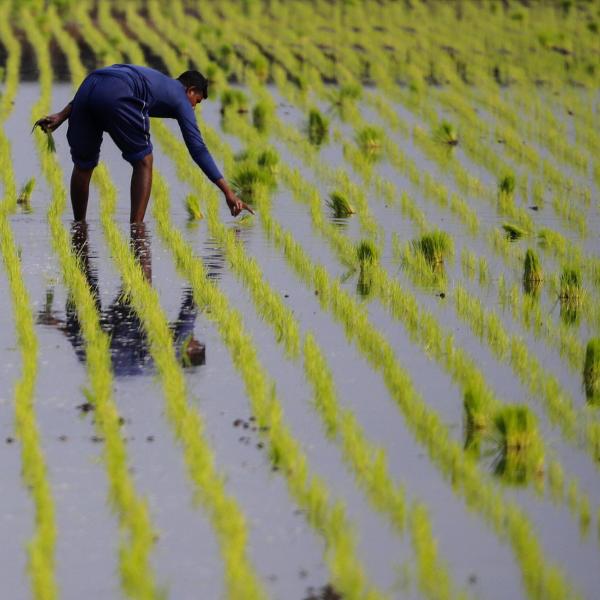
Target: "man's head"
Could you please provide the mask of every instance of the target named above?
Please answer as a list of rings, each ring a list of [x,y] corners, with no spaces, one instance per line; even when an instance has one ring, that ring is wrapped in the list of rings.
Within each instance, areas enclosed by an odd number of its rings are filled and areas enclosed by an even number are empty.
[[[183,73],[177,78],[185,88],[188,99],[193,107],[208,96],[208,81],[199,71],[191,70]]]

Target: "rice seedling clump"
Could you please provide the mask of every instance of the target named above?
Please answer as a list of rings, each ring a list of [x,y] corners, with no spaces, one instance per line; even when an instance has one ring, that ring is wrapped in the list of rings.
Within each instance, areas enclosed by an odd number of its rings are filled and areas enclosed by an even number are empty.
[[[309,140],[312,145],[319,146],[325,142],[328,136],[329,125],[327,120],[318,109],[313,108],[309,111],[307,131]]]
[[[435,131],[434,138],[440,143],[445,144],[450,146],[454,146],[458,144],[458,134],[456,128],[450,122],[443,120]]]
[[[595,405],[600,405],[600,338],[594,338],[589,340],[586,347],[585,360],[583,374],[583,378],[586,395],[588,402]]]
[[[350,216],[356,212],[354,208],[349,201],[346,195],[336,191],[330,193],[327,204],[334,216],[340,218]]]
[[[356,140],[358,146],[367,157],[373,159],[381,158],[384,135],[382,128],[371,126],[366,126],[357,133]]]
[[[249,104],[246,94],[240,90],[234,89],[226,89],[221,96],[221,114],[224,115],[229,111],[234,111],[238,113],[247,113]]]
[[[576,304],[580,302],[583,294],[583,290],[581,280],[581,275],[578,269],[571,267],[565,267],[560,275],[559,290],[559,296],[561,300]]]
[[[439,230],[434,230],[425,234],[416,240],[413,240],[412,245],[414,251],[421,254],[430,266],[434,266],[444,262],[444,257],[453,254],[453,239],[446,232]]]

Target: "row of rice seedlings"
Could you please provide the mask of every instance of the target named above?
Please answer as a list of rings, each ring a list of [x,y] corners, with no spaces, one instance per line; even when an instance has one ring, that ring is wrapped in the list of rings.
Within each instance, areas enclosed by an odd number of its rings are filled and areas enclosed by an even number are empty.
[[[353,536],[342,503],[331,504],[326,500],[330,495],[324,482],[310,474],[307,460],[298,442],[294,439],[284,421],[282,410],[274,387],[260,362],[253,342],[241,326],[241,315],[229,307],[227,299],[216,286],[208,285],[204,269],[177,231],[172,228],[168,211],[168,191],[162,178],[156,176],[153,212],[159,225],[159,233],[174,253],[176,263],[191,283],[198,305],[211,307],[210,316],[215,322],[226,344],[234,356],[244,356],[244,361],[234,361],[239,366],[259,426],[266,430],[265,436],[269,441],[271,461],[285,475],[290,491],[298,503],[305,508],[310,524],[325,536],[328,550],[326,556],[335,586],[347,597],[381,597],[380,592],[367,580],[355,555]],[[257,264],[244,257],[242,249],[236,246],[231,236],[225,236],[225,249],[237,253],[233,264],[239,265],[245,282],[250,284],[253,295],[272,316],[280,315],[277,325],[290,353],[298,352],[298,329],[280,300],[274,293],[265,294]],[[208,212],[208,220],[217,234],[217,215],[214,204]],[[152,15],[156,25],[161,30],[161,15],[155,11]],[[167,139],[166,127],[158,127],[162,139]],[[178,165],[183,162],[179,156]],[[221,229],[220,238],[225,233]]]
[[[199,497],[207,510],[218,539],[225,564],[225,573],[228,596],[234,598],[263,598],[266,594],[247,556],[247,546],[248,534],[244,516],[234,499],[227,494],[224,479],[216,470],[211,450],[204,438],[204,426],[200,415],[187,404],[187,395],[184,377],[176,358],[171,336],[164,313],[160,306],[156,292],[149,286],[112,220],[114,213],[116,191],[104,166],[98,169],[97,183],[100,189],[102,200],[101,220],[114,256],[118,256],[118,266],[131,296],[140,299],[132,304],[144,324],[150,343],[150,348],[161,377],[167,406],[166,413],[178,441],[182,446],[190,478],[198,490]],[[141,57],[141,52],[135,43],[122,38],[122,32],[110,14],[105,12],[102,18],[102,28],[107,27],[116,41],[127,51],[128,55]]]
[[[447,237],[441,235],[435,236],[426,236],[414,245],[418,248],[423,248],[422,256],[429,256],[429,267],[438,260],[439,252],[436,255],[436,248],[443,246],[442,241],[445,240],[447,246]],[[359,258],[360,267],[359,282],[359,290],[363,293],[370,291],[373,280],[371,267],[365,269],[362,262]],[[506,339],[501,322],[497,317],[494,322],[495,324],[494,335],[489,338],[495,340],[497,344]],[[307,187],[307,183],[297,179],[294,189],[307,190],[310,194],[310,186]],[[338,234],[335,244],[338,250],[345,247],[347,252],[348,244],[344,245]],[[314,205],[311,211],[311,215],[318,213],[318,208]],[[244,131],[244,127],[236,127],[238,133]],[[464,376],[464,380],[468,381],[470,374]],[[539,473],[539,467],[531,471]],[[507,349],[500,345],[503,352]],[[285,175],[285,168],[282,173]],[[400,310],[396,311],[401,314]],[[426,252],[429,248],[430,252]],[[403,300],[402,304],[406,303]]]
[[[301,246],[272,217],[267,203],[260,202],[258,215],[268,236],[282,252],[301,280],[307,285],[319,292],[318,297],[323,308],[331,311],[335,319],[341,322],[349,339],[354,341],[376,371],[381,373],[392,396],[398,403],[418,441],[426,447],[433,462],[445,476],[452,480],[456,492],[494,528],[498,535],[510,541],[522,571],[525,586],[531,596],[540,598],[553,597],[560,598],[570,587],[554,568],[549,568],[531,526],[521,509],[507,501],[464,454],[461,447],[451,440],[450,434],[436,413],[430,410],[415,390],[408,375],[397,362],[394,350],[368,319],[362,309],[350,295],[343,291],[339,282],[330,280],[324,267],[314,264]]]
[[[540,164],[540,159],[538,155],[530,148],[524,146],[521,142],[517,140],[517,143],[513,149],[517,152],[525,153],[526,156],[533,157],[534,166]],[[498,99],[498,95],[495,92],[488,95],[493,99],[496,104],[504,102],[502,99]],[[461,93],[468,94],[464,97],[469,97],[469,94],[473,94],[475,90],[468,87],[467,91]],[[455,82],[453,78],[452,84],[458,86],[463,85],[463,87],[467,87],[462,82],[458,81]],[[516,140],[517,136],[515,135],[515,131],[513,130],[510,137]],[[505,109],[504,114],[510,113],[510,109]],[[481,90],[483,86],[478,85],[476,90]],[[546,123],[546,130],[548,127]],[[423,63],[423,69],[425,66]],[[511,146],[509,143],[509,147]]]
[[[305,374],[313,387],[315,395],[315,403],[329,437],[338,438],[343,450],[343,457],[353,468],[359,484],[363,487],[374,506],[389,515],[393,525],[399,533],[403,533],[406,507],[403,489],[392,481],[387,469],[384,451],[367,440],[353,413],[340,408],[332,377],[324,355],[312,335],[307,334],[303,346]],[[265,282],[258,266],[254,260],[245,257],[243,248],[235,237],[219,220],[216,200],[206,188],[206,181],[186,156],[186,150],[164,127],[160,127],[158,138],[175,162],[180,176],[196,188],[202,191],[202,195],[211,206],[208,210],[208,221],[211,233],[223,244],[232,267],[252,294],[259,313],[273,328],[280,342],[284,343],[292,358],[298,358],[297,346],[299,325],[277,297],[277,302],[265,303],[265,298],[276,295]],[[426,558],[430,564],[420,566],[420,570],[432,574],[429,586],[435,590],[435,597],[447,597],[451,588],[449,576],[437,557],[437,551],[429,554],[422,553],[418,555],[418,564]],[[428,548],[435,548],[435,543],[428,525],[426,511],[421,517],[424,528],[418,539]],[[294,326],[283,328],[276,313],[286,314],[285,321],[293,321]],[[442,588],[448,588],[442,596]]]
[[[53,247],[58,256],[64,281],[75,306],[84,338],[89,387],[85,392],[87,399],[94,405],[95,413],[94,421],[99,437],[104,440],[103,459],[106,467],[109,486],[110,505],[115,508],[124,535],[120,545],[119,562],[121,585],[127,595],[138,598],[156,598],[159,593],[150,561],[155,535],[146,501],[138,495],[129,469],[125,441],[121,433],[121,420],[113,396],[109,336],[101,330],[96,302],[78,257],[71,247],[68,233],[62,224],[61,216],[65,211],[67,192],[64,185],[61,168],[56,157],[46,152],[38,138],[38,150],[42,168],[52,191],[52,199],[48,213]],[[47,39],[36,29],[30,14],[23,17],[30,26],[28,36],[36,52],[42,85],[42,95],[32,110],[32,117],[48,111],[50,104],[52,76]],[[81,72],[77,48],[69,37],[65,37],[51,6],[49,13],[49,26],[67,57],[72,75]]]
[[[32,304],[24,281],[20,253],[17,247],[9,220],[9,216],[16,206],[12,161],[9,143],[2,143],[0,149],[1,177],[5,196],[0,204],[0,251],[6,272],[11,297],[17,343],[21,362],[21,372],[13,391],[15,433],[21,444],[21,466],[23,482],[31,498],[35,517],[32,536],[27,545],[28,569],[31,580],[31,595],[35,598],[53,599],[59,597],[55,569],[55,554],[57,531],[54,501],[35,410],[35,394],[38,364],[38,340],[35,330],[35,319]],[[7,68],[6,94],[14,99],[18,86],[18,62],[8,60]],[[7,48],[14,48],[15,40],[5,20],[0,28],[0,35]],[[0,117],[0,127],[10,112],[11,105],[4,105]],[[6,17],[11,6],[2,6],[0,17]]]
[[[287,427],[275,389],[259,359],[253,341],[241,324],[242,316],[238,311],[231,308],[227,299],[215,286],[209,284],[202,264],[194,255],[179,233],[171,226],[169,214],[168,193],[164,180],[157,176],[153,209],[159,228],[159,233],[173,253],[178,267],[191,284],[198,305],[210,307],[210,318],[214,321],[231,353],[235,356],[243,356],[244,360],[235,362],[241,372],[257,422],[269,444],[269,453],[272,464],[280,470],[285,477],[291,494],[306,512],[309,523],[324,536],[327,546],[326,558],[335,587],[347,597],[361,597],[378,598],[383,596],[366,580],[361,566],[355,554],[352,530],[341,503],[332,504],[327,499],[330,495],[324,482],[310,473],[307,458]],[[277,302],[278,309],[291,331],[291,336],[284,331],[280,332],[289,352],[297,352],[297,324],[291,322],[290,314]],[[242,276],[246,282],[251,277],[255,298],[260,292],[261,282],[256,268]],[[230,239],[227,245],[230,252],[236,244]],[[214,208],[209,218],[217,219]],[[237,248],[237,256],[243,251]],[[250,261],[245,262],[251,267]]]
[[[514,178],[511,176],[506,176],[500,183],[500,193],[503,195],[510,196],[514,191]],[[515,228],[507,224],[506,228],[510,234]],[[521,234],[521,231],[518,232]]]
[[[264,589],[247,555],[248,532],[244,516],[235,500],[226,493],[224,476],[217,472],[213,455],[204,435],[204,424],[200,415],[187,404],[188,393],[182,368],[178,362],[166,316],[160,304],[157,292],[150,285],[114,221],[117,193],[103,164],[96,169],[95,182],[99,188],[101,200],[101,222],[108,246],[121,276],[132,305],[141,320],[149,342],[150,351],[158,370],[166,402],[166,414],[178,441],[182,446],[189,475],[197,489],[197,493],[208,514],[218,539],[225,564],[226,587],[228,596],[234,598],[265,598]]]

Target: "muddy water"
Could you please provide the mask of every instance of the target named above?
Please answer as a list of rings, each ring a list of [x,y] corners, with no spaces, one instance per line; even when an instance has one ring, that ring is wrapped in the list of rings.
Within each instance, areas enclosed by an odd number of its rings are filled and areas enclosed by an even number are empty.
[[[34,213],[11,218],[17,242],[22,248],[24,277],[35,309],[42,316],[36,328],[41,348],[36,408],[58,513],[57,574],[63,598],[81,598],[90,588],[98,591],[98,597],[119,597],[117,520],[107,504],[107,482],[101,458],[102,443],[94,442],[93,413],[81,414],[86,374],[81,347],[49,237],[45,214],[49,200],[28,134],[30,106],[38,94],[36,84],[22,84],[13,114],[4,127],[10,138],[18,183],[35,174],[38,184],[32,199]],[[152,217],[138,242],[149,277],[176,335],[190,334],[205,347],[205,362],[185,370],[190,402],[202,415],[218,468],[227,477],[227,490],[236,498],[247,518],[250,533],[249,550],[254,564],[273,598],[307,598],[309,588],[322,589],[328,582],[323,541],[290,496],[281,473],[272,471],[262,436],[255,430],[242,379],[210,318],[195,308],[187,282],[177,274],[169,249],[161,244]],[[172,598],[223,597],[223,565],[210,523],[194,496],[182,457],[164,413],[164,399],[140,324],[120,294],[122,283],[106,246],[98,217],[98,198],[95,190],[90,199],[86,248],[104,328],[113,334],[114,395],[124,423],[129,459],[138,491],[147,498],[158,537],[152,559],[158,580]],[[250,255],[258,259],[266,279],[281,294],[299,322],[302,332],[313,331],[332,368],[341,406],[353,411],[369,439],[386,449],[392,478],[404,486],[409,500],[427,504],[441,551],[458,583],[482,598],[518,598],[524,595],[512,553],[463,503],[416,443],[380,378],[319,303],[313,289],[305,288],[266,237],[257,218],[250,227],[238,228],[222,203],[222,220],[234,229]],[[398,537],[359,489],[336,444],[325,435],[300,364],[287,360],[268,326],[256,315],[251,298],[233,274],[219,245],[211,238],[205,222],[189,227],[183,201],[190,188],[177,180],[172,162],[156,147],[155,166],[170,182],[173,220],[231,302],[242,312],[243,324],[252,335],[262,362],[276,384],[288,424],[307,454],[311,470],[326,481],[334,498],[343,500],[356,531],[358,552],[370,577],[393,598],[416,598],[415,567],[408,535]],[[20,372],[6,280],[3,270],[0,274],[0,426],[0,471],[3,475],[3,493],[0,497],[0,533],[4,541],[0,578],[11,585],[16,599],[29,597],[25,545],[32,531],[32,505],[21,483],[19,447],[4,440],[12,435],[11,385]],[[531,487],[505,490],[528,511],[548,556],[561,564],[591,598],[599,582],[595,565],[599,556],[597,539],[592,533],[582,540],[576,522],[565,507],[536,496]],[[390,319],[377,302],[359,297],[375,326],[384,331],[426,402],[440,413],[458,441],[462,439],[461,393],[444,371],[413,343],[401,324]],[[437,297],[416,288],[415,293],[456,335],[457,342],[475,356],[492,387],[507,401],[527,399],[527,393]],[[273,196],[274,215],[335,278],[344,276],[346,269],[313,230],[305,208],[295,202],[282,185]],[[600,496],[597,474],[586,455],[563,443],[540,411],[545,440],[571,473],[581,477],[595,507]],[[130,169],[108,137],[101,153],[120,192],[117,220],[125,236],[131,235],[127,224]],[[400,214],[374,199],[371,210],[389,238],[393,230],[410,238],[415,232]],[[55,136],[67,184],[70,164],[63,130]],[[383,264],[407,286],[413,285],[393,262],[387,245]],[[218,128],[218,104],[203,103],[203,119]],[[54,104],[62,106],[72,94],[68,86],[56,84]],[[548,368],[561,369],[555,355],[536,346]],[[333,164],[342,157],[333,145],[323,149],[323,158]],[[382,164],[382,172],[402,190],[407,182]],[[459,240],[467,240],[463,231],[450,220],[443,227]],[[282,160],[302,169],[301,163],[279,144]],[[361,233],[354,220],[346,229],[355,240]],[[299,124],[297,111],[285,106],[290,123]],[[356,280],[351,276],[343,286],[355,295]],[[225,136],[235,151],[242,147],[234,135]],[[436,214],[417,196],[429,215]],[[312,178],[324,195],[327,188]],[[564,378],[574,386],[574,374]]]

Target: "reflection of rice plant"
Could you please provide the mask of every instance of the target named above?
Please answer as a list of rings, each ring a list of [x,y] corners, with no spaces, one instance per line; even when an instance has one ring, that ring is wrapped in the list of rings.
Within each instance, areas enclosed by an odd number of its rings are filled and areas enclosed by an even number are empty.
[[[198,196],[192,194],[188,194],[185,199],[185,204],[189,219],[194,220],[202,219],[203,215],[200,208],[200,201]]]
[[[318,109],[312,109],[309,111],[308,128],[308,137],[311,144],[319,146],[325,141],[328,135],[328,122]]]
[[[359,131],[356,137],[357,146],[368,156],[372,158],[376,158],[380,156],[384,137],[384,132],[381,128],[372,126],[366,126]]]
[[[465,420],[465,437],[464,450],[475,456],[479,456],[482,434],[489,424],[489,411],[488,404],[485,400],[480,390],[474,386],[469,386],[464,395],[463,404]]]
[[[328,202],[327,203],[335,217],[341,218],[349,216],[355,213],[355,209],[350,203],[344,194],[335,191],[330,193]]]
[[[240,113],[244,113],[248,112],[248,100],[245,94],[241,90],[231,89],[226,89],[221,96],[221,114],[225,114],[229,110],[234,110]]]
[[[535,295],[539,289],[544,277],[543,272],[536,253],[531,249],[527,249],[524,262],[524,268],[523,281],[525,292],[531,295]]]
[[[425,234],[418,239],[412,241],[413,250],[422,254],[422,255],[430,266],[434,266],[443,263],[444,256],[453,252],[453,245],[452,238],[446,232],[439,230],[435,230]]]
[[[265,132],[268,128],[270,124],[272,115],[269,107],[263,102],[258,102],[254,107],[252,113],[252,121],[254,126],[257,130],[261,132]]]
[[[31,195],[35,186],[35,178],[31,178],[23,186],[19,192],[17,199],[17,203],[27,212],[31,211],[30,202]]]
[[[506,237],[512,241],[518,240],[522,237],[527,235],[527,231],[517,225],[509,223],[503,223],[502,227],[506,234]]]
[[[600,404],[600,338],[590,339],[587,345],[583,373],[583,379],[587,400],[591,403],[596,404]]]
[[[439,143],[448,144],[446,145],[454,146],[458,144],[458,136],[456,128],[450,122],[443,120],[435,131],[434,137]]]
[[[502,477],[505,482],[513,484],[522,484],[527,482],[531,476],[539,473],[542,469],[543,453],[535,417],[528,407],[517,405],[508,405],[499,409],[494,417],[492,438],[496,448],[496,455],[494,463],[494,473]]]

